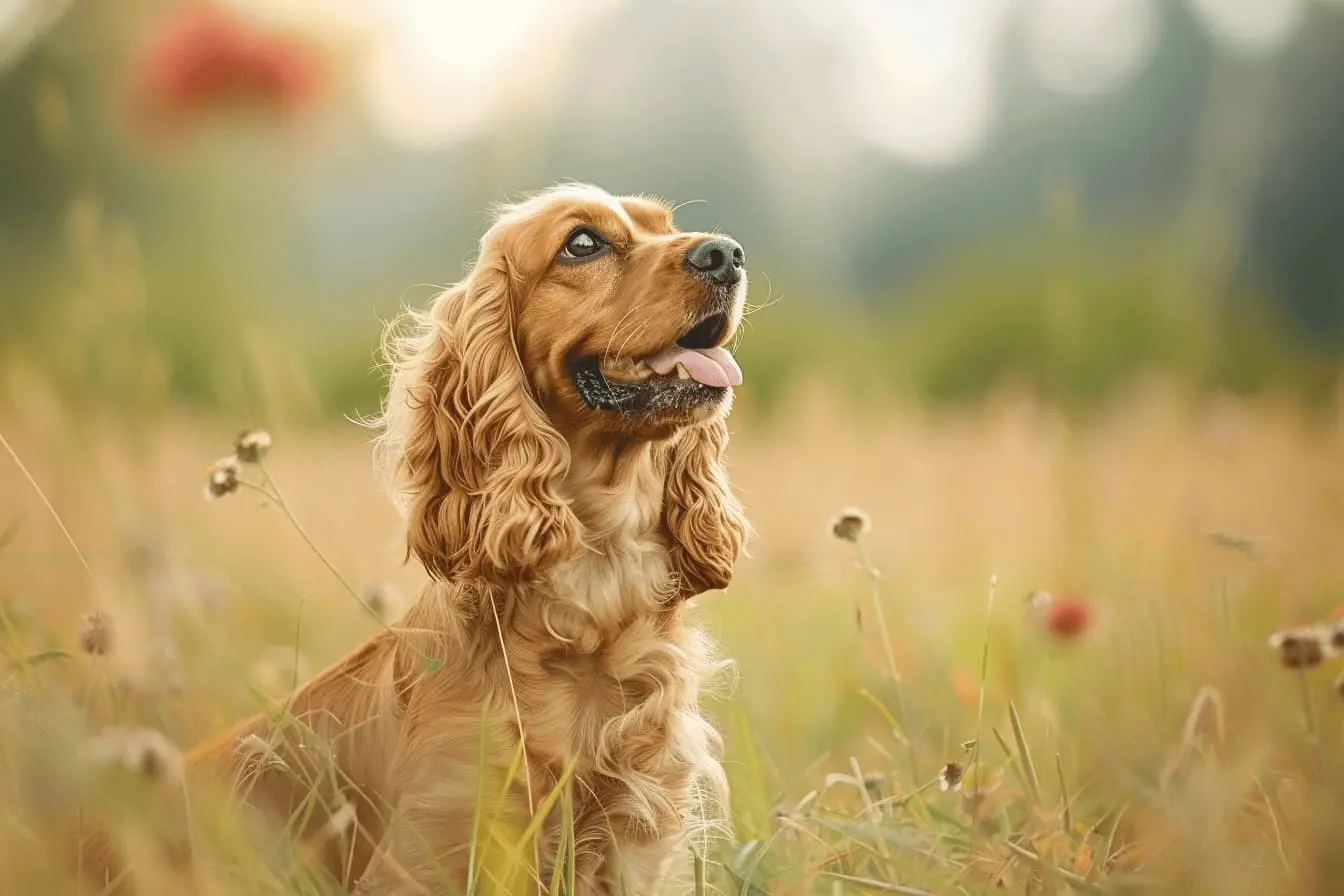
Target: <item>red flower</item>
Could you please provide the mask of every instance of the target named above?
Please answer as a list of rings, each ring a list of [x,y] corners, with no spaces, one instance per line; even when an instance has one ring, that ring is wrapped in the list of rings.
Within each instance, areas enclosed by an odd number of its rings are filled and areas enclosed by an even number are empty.
[[[1057,598],[1049,603],[1044,610],[1044,620],[1046,628],[1051,634],[1064,639],[1070,639],[1080,636],[1089,628],[1092,622],[1092,610],[1085,601],[1075,598]]]
[[[280,112],[292,111],[307,102],[323,87],[324,73],[319,56],[310,45],[292,36],[258,30],[253,25],[211,5],[193,5],[170,17],[149,43],[138,65],[134,99],[148,125],[173,125],[215,108],[241,102]]]

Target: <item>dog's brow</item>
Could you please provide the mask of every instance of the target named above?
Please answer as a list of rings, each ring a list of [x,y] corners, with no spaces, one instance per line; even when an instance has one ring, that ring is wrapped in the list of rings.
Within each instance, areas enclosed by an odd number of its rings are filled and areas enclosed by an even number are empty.
[[[604,238],[620,243],[627,242],[633,238],[633,232],[637,227],[619,204],[614,207],[606,205],[586,204],[573,210],[569,217],[575,222],[591,226],[601,233]]]
[[[632,221],[641,229],[651,233],[670,234],[675,232],[671,208],[662,203],[640,197],[622,199],[620,204]]]

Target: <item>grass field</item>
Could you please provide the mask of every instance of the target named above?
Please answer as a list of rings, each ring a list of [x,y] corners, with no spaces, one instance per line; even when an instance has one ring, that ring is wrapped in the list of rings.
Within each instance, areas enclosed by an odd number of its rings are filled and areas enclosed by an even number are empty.
[[[1331,667],[1289,671],[1267,641],[1282,627],[1331,620],[1344,599],[1344,426],[1267,400],[1189,402],[1155,384],[1078,423],[1028,399],[1006,396],[973,411],[850,410],[824,389],[799,391],[770,422],[738,421],[731,451],[733,477],[759,533],[730,590],[701,597],[694,609],[737,665],[708,706],[726,737],[734,839],[710,844],[702,887],[729,893],[1341,893],[1344,874],[1344,714]],[[69,539],[12,458],[0,453],[0,594],[8,667],[1,721],[0,876],[10,894],[64,892],[49,869],[61,857],[49,819],[89,796],[79,757],[85,732],[108,725],[153,727],[186,748],[357,644],[375,626],[281,512],[246,492],[207,503],[204,470],[252,420],[171,418],[147,430],[127,422],[82,423],[41,400],[13,401],[0,418],[0,429],[68,530]],[[336,421],[324,431],[274,425],[269,468],[310,539],[357,590],[377,585],[393,604],[413,594],[420,575],[402,564],[396,516],[374,485],[366,432]],[[265,867],[198,813],[196,836],[217,838],[219,893],[321,892]],[[112,617],[112,650],[89,656],[78,644],[81,615],[97,609]],[[155,813],[154,785],[115,790],[126,825]],[[872,518],[857,544],[834,537],[830,520],[851,505]],[[678,887],[697,887],[689,852]]]

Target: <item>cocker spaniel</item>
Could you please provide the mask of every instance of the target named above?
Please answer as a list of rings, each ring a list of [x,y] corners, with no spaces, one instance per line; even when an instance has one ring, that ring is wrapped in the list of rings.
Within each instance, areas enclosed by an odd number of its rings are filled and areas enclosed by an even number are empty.
[[[377,450],[408,521],[407,549],[429,572],[429,581],[399,624],[377,634],[290,697],[285,715],[252,718],[188,756],[189,767],[230,781],[251,814],[286,825],[340,883],[358,893],[535,892],[654,895],[707,801],[720,805],[727,792],[715,731],[698,710],[698,691],[713,666],[705,634],[682,617],[685,599],[727,586],[749,530],[722,463],[733,391],[743,376],[728,347],[741,321],[747,284],[742,247],[724,235],[678,232],[668,205],[642,197],[615,198],[590,185],[563,185],[503,209],[482,240],[480,255],[466,279],[440,294],[406,337],[392,341],[393,366]],[[85,868],[105,872],[111,857],[104,837],[88,843]]]

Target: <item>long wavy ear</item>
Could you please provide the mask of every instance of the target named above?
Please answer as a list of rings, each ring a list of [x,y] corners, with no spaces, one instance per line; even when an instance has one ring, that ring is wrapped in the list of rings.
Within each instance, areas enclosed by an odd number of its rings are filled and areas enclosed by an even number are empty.
[[[559,488],[571,460],[568,446],[533,398],[514,337],[513,278],[504,254],[487,249],[467,280],[440,295],[413,335],[394,348],[392,383],[384,413],[380,451],[408,520],[407,546],[432,576],[450,580],[477,578],[499,584],[537,582],[557,563],[575,555],[582,545],[582,527]]]
[[[729,438],[726,421],[720,419],[689,428],[674,440],[667,450],[663,510],[663,522],[672,539],[671,555],[683,600],[706,591],[725,588],[730,583],[734,566],[742,552],[750,530],[741,506],[732,492],[721,456]]]

